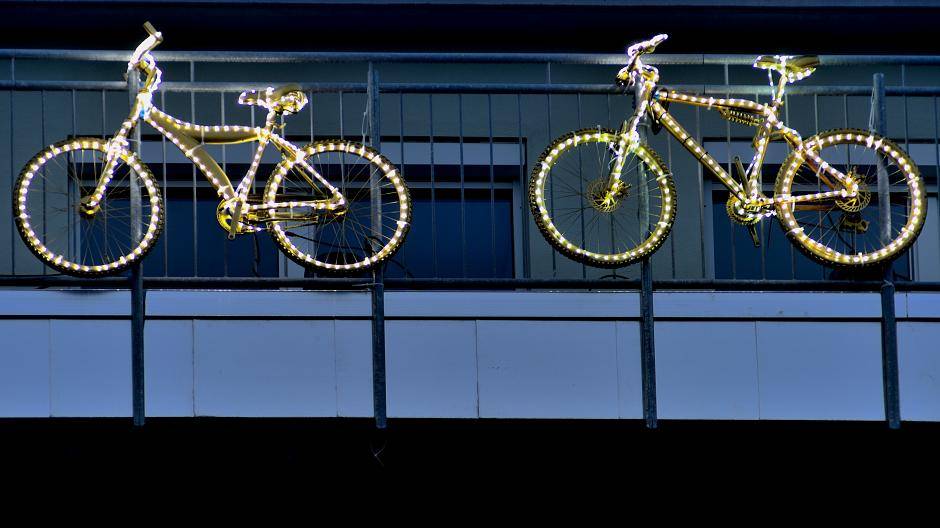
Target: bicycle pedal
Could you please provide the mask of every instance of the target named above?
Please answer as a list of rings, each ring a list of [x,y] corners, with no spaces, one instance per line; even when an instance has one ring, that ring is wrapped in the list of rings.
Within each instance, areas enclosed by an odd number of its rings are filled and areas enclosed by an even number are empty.
[[[741,161],[739,156],[735,156],[733,159],[734,165],[737,171],[738,178],[743,185],[747,186],[747,179],[746,172]]]
[[[750,235],[754,244],[755,248],[759,248],[761,245],[760,239],[757,231],[757,227],[758,223],[753,225],[747,226]]]

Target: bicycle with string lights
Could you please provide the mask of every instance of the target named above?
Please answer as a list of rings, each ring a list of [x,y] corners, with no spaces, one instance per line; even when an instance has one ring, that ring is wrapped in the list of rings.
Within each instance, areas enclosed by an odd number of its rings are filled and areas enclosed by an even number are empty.
[[[627,48],[627,65],[617,73],[617,84],[634,90],[636,111],[617,131],[599,127],[575,130],[554,140],[541,155],[530,177],[529,203],[537,225],[549,243],[569,258],[597,267],[614,268],[632,264],[653,254],[669,235],[676,216],[676,191],[672,173],[656,152],[642,139],[638,128],[648,120],[653,131],[666,130],[730,191],[725,210],[732,221],[748,228],[756,246],[760,243],[756,225],[767,217],[776,216],[791,242],[809,257],[829,266],[856,267],[886,264],[911,247],[921,230],[926,214],[925,184],[912,158],[894,142],[870,131],[846,128],[826,131],[805,139],[780,119],[786,86],[812,74],[820,63],[816,56],[759,56],[752,66],[767,71],[772,93],[769,103],[689,94],[657,86],[661,76],[655,67],[643,63],[642,56],[653,52],[668,35],[660,35]],[[747,167],[736,157],[734,177],[669,113],[669,104],[690,105],[716,111],[727,120],[756,128],[753,140],[754,154]],[[770,143],[783,140],[790,150],[777,175],[772,194],[764,194],[761,171]]]
[[[14,209],[17,228],[29,248],[47,265],[65,274],[84,276],[117,274],[146,257],[164,228],[163,198],[152,172],[130,147],[133,131],[142,120],[172,142],[201,171],[220,197],[215,217],[230,239],[242,234],[267,231],[287,257],[306,267],[324,273],[353,273],[375,267],[391,258],[401,245],[409,229],[412,209],[408,188],[394,165],[383,155],[364,144],[343,139],[323,140],[299,147],[284,139],[282,117],[299,112],[308,102],[303,89],[295,84],[240,93],[239,104],[257,106],[267,111],[264,127],[194,124],[173,117],[154,106],[153,97],[160,85],[162,74],[151,52],[162,40],[161,34],[148,23],[144,24],[149,36],[137,47],[128,64],[128,74],[135,68],[145,76],[128,116],[112,138],[76,137],[53,144],[36,154],[22,170],[14,187]],[[206,144],[233,144],[257,142],[251,164],[237,186],[204,148]],[[260,196],[251,192],[265,149],[272,144],[282,157],[271,173]]]

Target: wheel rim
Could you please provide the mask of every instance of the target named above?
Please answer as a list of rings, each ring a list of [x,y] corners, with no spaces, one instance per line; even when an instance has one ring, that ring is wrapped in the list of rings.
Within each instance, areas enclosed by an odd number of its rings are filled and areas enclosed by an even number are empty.
[[[401,245],[410,225],[411,205],[408,190],[395,166],[373,149],[354,142],[336,140],[318,142],[305,147],[305,162],[330,182],[346,199],[345,213],[340,214],[316,213],[310,208],[282,208],[275,210],[275,214],[288,212],[303,216],[295,220],[282,220],[269,222],[275,240],[291,258],[302,265],[328,272],[341,273],[367,269],[391,257]],[[305,177],[307,171],[302,165],[283,163],[269,181],[265,193],[265,202],[286,202],[329,198],[332,192],[315,179]],[[373,185],[377,190],[380,229],[375,229],[372,215]]]
[[[602,129],[586,129],[560,137],[546,149],[534,170],[530,190],[530,203],[537,223],[548,241],[570,258],[599,267],[617,267],[627,265],[655,251],[667,236],[675,215],[675,193],[671,177],[655,154],[642,144],[625,161],[621,178],[623,192],[612,202],[604,200],[607,179],[618,137],[613,131]],[[648,211],[644,216],[640,203],[644,188],[649,201]]]
[[[18,180],[16,191],[16,220],[20,233],[31,250],[48,265],[62,272],[75,275],[111,274],[121,271],[136,261],[142,260],[153,246],[162,226],[162,210],[161,197],[147,168],[134,156],[127,152],[120,153],[111,179],[105,188],[94,215],[82,214],[81,198],[91,195],[104,165],[107,143],[98,139],[83,138],[55,144],[37,154],[25,167]],[[135,222],[131,219],[130,200],[130,183],[133,173],[140,179],[141,217]],[[141,237],[138,243],[134,240],[132,223],[137,225]]]
[[[777,203],[777,214],[789,236],[810,256],[829,263],[846,266],[864,266],[895,259],[912,244],[921,230],[926,213],[926,203],[922,179],[916,166],[907,154],[891,141],[861,130],[841,130],[822,134],[807,141],[805,146],[816,151],[822,159],[838,170],[855,178],[859,183],[859,194],[856,199],[841,196],[841,187],[831,187],[821,180],[805,163],[801,154],[793,153],[781,168],[776,191],[778,196],[796,196],[837,191],[830,198],[801,204]],[[882,159],[889,185],[890,223],[883,222],[879,210],[881,197],[878,191],[877,158]],[[881,239],[883,227],[887,235],[886,240]]]

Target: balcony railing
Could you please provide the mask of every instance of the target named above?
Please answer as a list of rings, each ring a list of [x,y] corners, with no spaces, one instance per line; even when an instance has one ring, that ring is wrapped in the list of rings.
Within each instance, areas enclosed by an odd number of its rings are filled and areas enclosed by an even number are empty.
[[[8,63],[6,78],[0,80],[0,106],[4,100],[9,133],[0,138],[0,148],[9,158],[0,169],[0,286],[131,287],[133,294],[135,419],[143,422],[142,375],[143,297],[147,288],[267,288],[362,289],[372,291],[377,421],[384,425],[384,288],[503,289],[636,289],[640,294],[645,417],[655,427],[655,405],[652,290],[658,288],[854,290],[881,291],[884,309],[886,416],[897,427],[897,362],[893,280],[900,289],[940,290],[940,225],[937,213],[937,168],[940,164],[940,56],[822,56],[820,74],[789,89],[786,118],[805,133],[846,125],[867,128],[872,96],[889,104],[888,133],[911,152],[927,180],[930,216],[920,240],[890,277],[836,278],[820,267],[807,276],[798,270],[792,248],[788,264],[776,267],[779,257],[742,245],[739,237],[729,232],[732,259],[729,266],[716,255],[713,187],[697,165],[663,136],[652,136],[651,143],[675,169],[681,206],[674,233],[650,261],[623,270],[601,271],[566,260],[543,241],[529,218],[525,194],[530,167],[550,138],[580,126],[599,124],[616,128],[631,111],[631,101],[608,81],[623,60],[621,55],[543,54],[156,52],[165,75],[157,103],[181,118],[212,124],[255,124],[254,109],[232,105],[239,91],[277,83],[203,80],[215,76],[238,77],[243,65],[251,65],[250,77],[273,75],[287,82],[285,65],[307,68],[325,64],[342,69],[341,80],[299,83],[312,101],[308,108],[287,120],[287,137],[298,141],[336,135],[373,141],[399,166],[430,221],[417,223],[397,260],[373,276],[345,278],[308,277],[278,256],[267,266],[245,267],[243,258],[261,262],[259,243],[250,249],[226,241],[223,233],[201,219],[202,177],[158,137],[143,130],[141,154],[160,181],[166,199],[180,205],[169,209],[169,226],[156,250],[128,278],[78,279],[55,275],[32,257],[15,231],[11,212],[13,179],[27,159],[46,144],[70,135],[110,136],[128,111],[128,85],[119,78],[130,53],[120,51],[0,50],[0,60]],[[750,66],[754,56],[658,55],[648,61],[661,67],[666,85],[707,94],[769,98],[770,88]],[[752,138],[705,112],[694,109],[681,115],[700,143],[714,145],[719,161],[728,164],[736,144]],[[243,164],[245,155],[235,147],[218,147],[217,158],[222,166]],[[760,273],[741,274],[735,260],[738,254],[761,261]],[[101,80],[70,80],[62,72],[92,70]],[[872,72],[888,75],[888,87],[873,94]],[[828,66],[854,83],[829,83],[824,77]],[[448,80],[472,73],[484,79],[472,82]],[[411,72],[419,81],[403,81]],[[371,139],[369,130],[382,131]]]

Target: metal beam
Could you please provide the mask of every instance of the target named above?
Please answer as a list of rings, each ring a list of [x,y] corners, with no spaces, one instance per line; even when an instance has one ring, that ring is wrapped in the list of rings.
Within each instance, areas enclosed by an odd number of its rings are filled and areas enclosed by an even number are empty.
[[[145,300],[146,293],[143,280],[142,262],[138,259],[131,267],[130,283],[131,299],[131,341],[132,363],[132,400],[133,422],[135,426],[143,426],[145,422],[145,358],[144,354]],[[142,210],[140,184],[132,170],[129,181],[130,193],[130,237],[137,244],[142,236],[140,225]],[[135,68],[128,73],[127,89],[131,108],[135,105],[140,82],[139,73]],[[139,155],[140,151],[140,131],[139,127],[134,130],[130,143],[130,149]]]
[[[228,51],[157,51],[153,54],[158,61],[167,62],[262,63],[340,63],[344,62],[411,63],[538,63],[596,65],[624,65],[624,54],[618,53],[603,54],[591,53],[505,53],[391,52],[374,51],[352,52],[302,52],[294,51],[276,52]],[[113,62],[126,62],[131,54],[130,50],[16,49],[0,49],[0,59],[63,60]],[[821,66],[872,65],[940,65],[940,55],[819,55]],[[758,52],[752,54],[680,54],[658,53],[649,56],[643,61],[653,65],[752,65]]]
[[[880,291],[882,311],[881,327],[882,347],[882,365],[885,418],[890,429],[899,429],[901,420],[900,407],[895,290],[893,279],[893,262],[885,266],[884,277]],[[879,202],[880,235],[882,244],[888,244],[892,240],[889,181],[882,159],[876,156],[878,177],[877,183]],[[872,112],[871,131],[883,136],[886,131],[886,108],[884,76],[881,72],[873,75]]]
[[[384,288],[384,263],[375,267],[373,272],[374,282],[372,289],[372,342],[374,419],[377,428],[384,429],[387,425],[387,401],[385,331]],[[379,152],[381,145],[380,94],[378,73],[373,64],[369,62],[368,81],[369,139],[372,147]],[[370,180],[373,184],[370,191],[371,215],[374,229],[378,229],[381,235],[381,194],[376,179],[382,176],[374,168]]]

